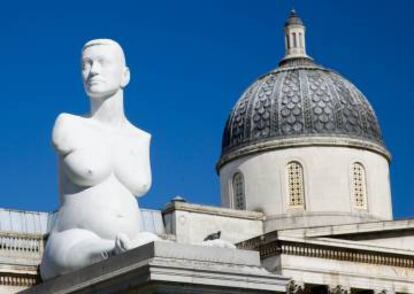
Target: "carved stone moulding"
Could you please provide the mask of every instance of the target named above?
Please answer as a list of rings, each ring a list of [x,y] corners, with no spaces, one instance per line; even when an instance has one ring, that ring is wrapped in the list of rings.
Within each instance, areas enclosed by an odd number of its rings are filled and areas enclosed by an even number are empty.
[[[237,247],[241,249],[254,250],[259,250],[262,259],[268,257],[282,254],[303,256],[328,259],[340,260],[365,263],[384,265],[410,268],[414,268],[414,257],[402,254],[390,253],[371,251],[353,248],[346,248],[331,246],[320,244],[313,244],[282,240],[275,240],[276,236],[268,236],[266,242],[266,236],[259,238],[255,238],[238,244]]]

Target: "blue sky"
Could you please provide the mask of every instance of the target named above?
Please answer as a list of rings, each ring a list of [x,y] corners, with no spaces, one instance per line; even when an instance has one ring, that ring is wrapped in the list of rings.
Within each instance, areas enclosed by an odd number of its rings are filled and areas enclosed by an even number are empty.
[[[219,205],[219,183],[214,167],[220,153],[221,134],[227,115],[245,88],[259,76],[277,66],[284,49],[282,27],[291,7],[291,1],[278,0],[140,1],[30,1],[4,4],[0,13],[0,31],[2,38],[0,49],[1,72],[0,115],[0,170],[1,186],[0,207],[35,210],[52,210],[58,207],[56,158],[50,143],[50,133],[56,116],[62,112],[81,114],[88,112],[88,102],[81,85],[79,65],[80,49],[85,42],[94,38],[108,37],[119,41],[126,51],[127,61],[132,73],[132,80],[125,93],[126,114],[132,122],[153,135],[152,148],[153,186],[150,192],[140,200],[141,207],[162,208],[174,195],[180,195],[192,202],[213,205]],[[308,52],[317,62],[340,72],[364,92],[375,109],[381,124],[386,143],[393,155],[391,169],[394,215],[398,218],[414,216],[414,182],[413,77],[414,27],[411,20],[414,2],[409,0],[382,1],[338,0],[302,0],[294,4],[307,26]]]

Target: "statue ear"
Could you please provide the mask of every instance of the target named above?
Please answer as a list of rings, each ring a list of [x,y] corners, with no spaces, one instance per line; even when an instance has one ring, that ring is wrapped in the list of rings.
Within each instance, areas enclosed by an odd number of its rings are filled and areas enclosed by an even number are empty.
[[[121,83],[121,87],[124,88],[129,84],[130,78],[130,71],[128,67],[125,67],[123,73],[123,75]]]

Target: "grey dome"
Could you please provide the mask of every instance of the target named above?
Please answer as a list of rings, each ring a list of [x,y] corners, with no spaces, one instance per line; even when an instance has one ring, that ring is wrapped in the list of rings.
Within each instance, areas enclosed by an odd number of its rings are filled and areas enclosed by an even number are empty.
[[[270,149],[291,147],[296,145],[303,146],[307,142],[311,145],[342,145],[367,148],[380,153],[389,158],[389,154],[384,145],[379,124],[373,109],[363,94],[350,82],[335,72],[318,65],[308,58],[300,58],[283,60],[278,68],[264,75],[254,82],[244,93],[234,107],[225,125],[222,144],[222,154],[218,168],[233,157]]]

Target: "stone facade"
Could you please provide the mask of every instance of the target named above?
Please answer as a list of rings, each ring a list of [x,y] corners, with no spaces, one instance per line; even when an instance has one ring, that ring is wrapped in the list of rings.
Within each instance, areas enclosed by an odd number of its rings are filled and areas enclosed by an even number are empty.
[[[232,188],[232,181],[234,173],[241,172],[244,176],[244,187],[247,210],[261,211],[267,216],[266,231],[293,225],[293,218],[297,226],[308,224],[318,225],[339,223],[360,222],[380,219],[385,220],[390,220],[392,216],[388,162],[384,157],[373,152],[359,149],[335,146],[307,146],[262,152],[233,160],[220,169],[222,207],[234,208],[234,192]],[[288,166],[289,162],[297,162],[303,167],[303,179],[304,203],[303,207],[291,206],[289,202],[289,195]],[[353,176],[352,165],[357,162],[362,164],[366,171],[366,208],[362,209],[354,205],[353,192]]]
[[[44,249],[44,236],[41,234],[27,234],[12,232],[0,232],[0,293],[15,293],[16,291],[31,287],[39,282],[38,268]]]

